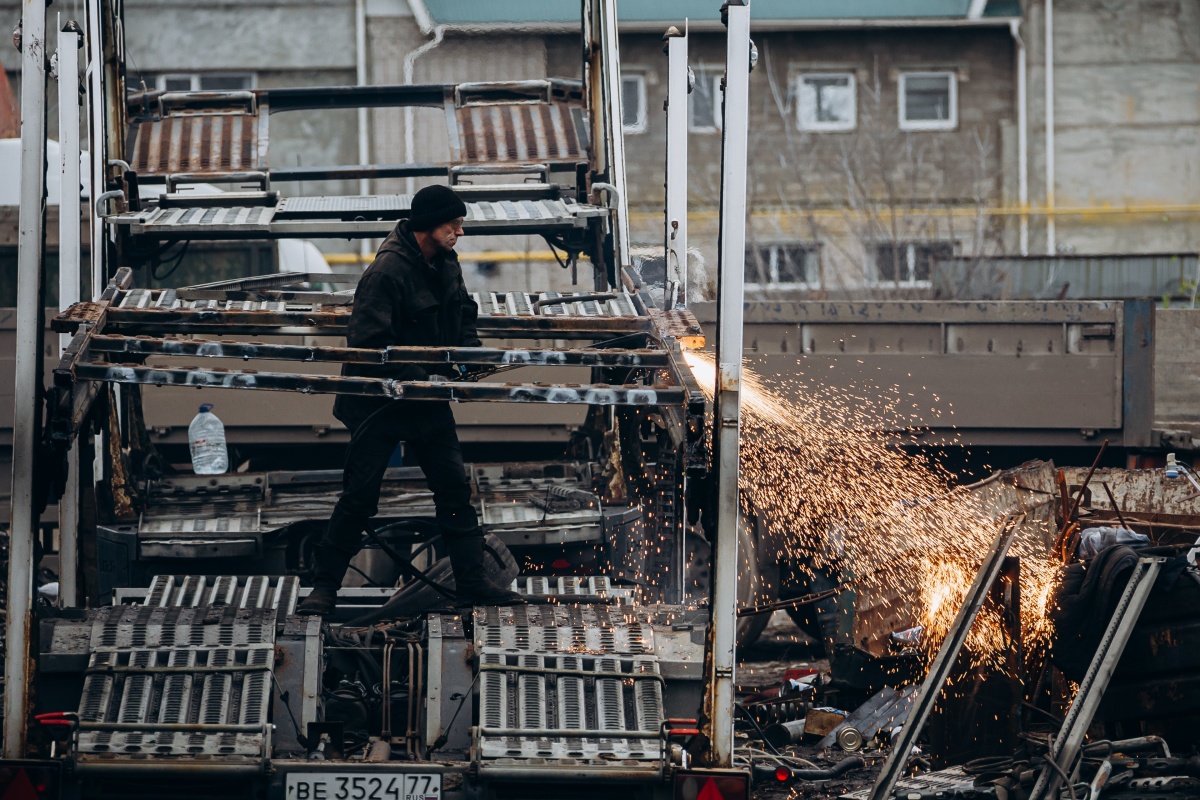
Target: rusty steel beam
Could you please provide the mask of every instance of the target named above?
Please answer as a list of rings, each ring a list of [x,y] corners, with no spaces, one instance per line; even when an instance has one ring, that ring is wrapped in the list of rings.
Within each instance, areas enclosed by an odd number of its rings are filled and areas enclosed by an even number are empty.
[[[672,364],[665,351],[653,349],[521,349],[478,347],[427,347],[395,346],[380,349],[219,341],[196,339],[168,339],[100,335],[91,337],[89,350],[94,353],[106,353],[251,359],[261,359],[370,364],[466,364],[524,366],[573,366],[637,368],[646,367],[666,367]]]
[[[131,364],[107,364],[86,363],[75,366],[76,380],[132,384],[262,390],[328,394],[349,394],[424,401],[489,402],[523,402],[567,404],[660,406],[682,405],[687,399],[687,391],[673,386],[658,386],[591,384],[487,383],[444,381],[407,382],[382,378],[333,376],[229,370],[173,369]]]
[[[348,308],[283,311],[252,310],[99,308],[96,303],[78,303],[54,319],[51,327],[57,332],[73,332],[80,324],[93,323],[103,314],[108,330],[140,334],[181,334],[285,335],[290,334],[343,335],[350,316]],[[539,339],[604,339],[626,334],[643,333],[653,335],[658,333],[652,320],[646,317],[480,316],[477,327],[479,335],[486,338]]]

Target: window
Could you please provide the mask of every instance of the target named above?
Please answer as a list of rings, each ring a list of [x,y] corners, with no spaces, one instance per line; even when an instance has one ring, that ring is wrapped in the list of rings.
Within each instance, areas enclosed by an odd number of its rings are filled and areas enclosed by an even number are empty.
[[[955,246],[950,242],[887,242],[876,245],[875,258],[877,276],[879,283],[898,285],[921,285],[930,283],[934,262],[953,256]]]
[[[646,130],[647,122],[647,108],[645,75],[624,75],[621,81],[621,93],[622,125],[625,133],[641,133]]]
[[[709,132],[718,130],[721,126],[721,114],[720,101],[721,95],[720,84],[722,77],[722,71],[718,69],[702,68],[695,71],[695,82],[693,90],[689,95],[689,112],[688,127],[691,132]]]
[[[906,72],[900,74],[899,93],[899,126],[905,130],[953,130],[957,124],[957,75],[953,72]]]
[[[781,288],[818,288],[820,284],[819,247],[811,244],[773,244],[747,247],[745,280],[747,287],[752,289]]]
[[[856,85],[854,75],[849,73],[831,73],[827,74],[803,74],[798,77],[796,89],[797,99],[797,123],[800,130],[813,131],[843,131],[854,130],[856,123]]]
[[[253,89],[255,85],[254,73],[172,73],[158,76],[156,83],[158,89],[166,91],[243,91]]]

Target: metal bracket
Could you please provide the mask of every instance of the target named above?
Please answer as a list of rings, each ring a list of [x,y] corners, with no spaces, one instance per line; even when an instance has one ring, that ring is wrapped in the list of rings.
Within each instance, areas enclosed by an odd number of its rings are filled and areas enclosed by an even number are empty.
[[[1109,683],[1166,558],[1140,558],[1136,564],[1060,730],[1047,757],[1048,762],[1040,774],[1030,796],[1030,800],[1044,800],[1056,796],[1065,776],[1073,776],[1077,769],[1083,739],[1092,722]]]
[[[897,781],[905,770],[913,744],[924,725],[955,663],[975,620],[1005,563],[1005,559],[1024,514],[1006,516],[999,533],[990,548],[923,683],[898,740],[894,742],[888,758],[869,796],[869,800],[886,800],[891,797]]]

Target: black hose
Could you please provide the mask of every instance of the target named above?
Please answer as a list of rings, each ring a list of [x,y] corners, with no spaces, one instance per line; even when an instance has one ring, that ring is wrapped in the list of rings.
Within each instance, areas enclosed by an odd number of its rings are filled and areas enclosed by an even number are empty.
[[[851,756],[827,769],[792,769],[792,777],[796,780],[806,780],[813,781],[830,779],[841,775],[851,770],[860,768],[865,766],[866,762],[861,756]]]
[[[452,598],[458,597],[456,591],[432,580],[414,566],[409,558],[402,555],[384,541],[383,537],[379,536],[375,530],[365,528],[367,539],[376,543],[384,553],[394,560],[403,573],[413,579],[424,583],[443,595]],[[384,529],[399,527],[399,523],[392,523]]]
[[[852,770],[864,767],[867,762],[860,756],[851,756],[828,768],[795,768],[787,767],[790,773],[789,781],[813,781],[830,780]],[[756,774],[756,779],[763,779],[770,780],[774,778],[777,765],[763,764],[756,764],[753,769]]]

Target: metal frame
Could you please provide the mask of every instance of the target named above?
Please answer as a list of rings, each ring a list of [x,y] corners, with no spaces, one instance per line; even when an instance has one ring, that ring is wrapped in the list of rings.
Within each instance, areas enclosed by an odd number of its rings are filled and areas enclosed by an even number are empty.
[[[666,210],[665,247],[667,284],[664,304],[668,309],[674,307],[677,300],[685,305],[688,301],[688,263],[687,174],[688,164],[687,97],[690,92],[688,57],[688,36],[672,26],[665,35],[668,64],[668,93],[666,113]],[[672,282],[678,285],[673,289]]]
[[[1073,780],[1078,767],[1083,741],[1145,604],[1166,558],[1140,558],[1135,566],[1068,712],[1047,756],[1048,763],[1044,766],[1029,796],[1031,800],[1057,797],[1064,775]]]
[[[97,302],[77,304],[54,320],[55,330],[76,332],[54,372],[53,432],[60,445],[67,445],[78,432],[100,382],[151,385],[175,385],[361,395],[422,400],[564,403],[661,406],[676,445],[685,445],[693,428],[675,416],[701,417],[705,399],[689,370],[680,362],[676,336],[691,332],[696,323],[685,311],[652,315],[627,296],[606,301],[618,316],[586,316],[603,311],[593,296],[551,297],[551,304],[517,292],[504,296],[504,308],[524,313],[481,315],[478,326],[481,335],[500,338],[577,340],[588,343],[579,348],[457,347],[391,347],[376,349],[173,338],[198,334],[341,334],[350,316],[345,307],[306,302],[311,293],[235,289],[235,297],[250,294],[263,300],[200,300],[185,308],[178,297],[194,291],[203,296],[221,296],[217,288],[148,291],[130,289],[132,271],[123,267]],[[509,368],[523,366],[607,368],[617,370],[621,383],[556,384],[447,381],[399,381],[384,377],[349,377],[301,372],[268,372],[144,364],[149,356],[362,364],[461,364]],[[596,347],[590,343],[615,338],[635,347]],[[226,284],[240,286],[277,285],[275,278]],[[498,310],[489,298],[489,310]]]
[[[713,557],[711,654],[708,690],[708,732],[713,766],[727,768],[733,766],[733,717],[738,563],[740,396],[743,349],[744,250],[747,203],[746,195],[749,115],[750,29],[749,0],[728,0],[723,10],[727,28],[727,48],[724,108],[718,286],[717,376],[714,405],[713,455],[717,492],[717,529]]]
[[[22,0],[21,158],[17,308],[17,335],[12,462],[25,468],[13,468],[9,535],[3,737],[4,757],[12,759],[25,757],[27,711],[29,702],[31,609],[33,600],[34,552],[38,523],[34,485],[36,447],[39,433],[38,412],[41,385],[44,293],[41,278],[45,246],[46,144],[46,0]]]
[[[869,795],[869,800],[886,800],[891,797],[896,784],[905,770],[912,747],[925,724],[953,667],[980,610],[1005,566],[1006,557],[1024,515],[1008,515],[1003,521],[1001,530],[989,549],[927,674],[898,739],[894,742],[888,757]]]
[[[57,45],[57,62],[60,159],[59,254],[59,307],[64,310],[81,299],[81,256],[80,221],[82,217],[80,172],[79,51],[82,42],[79,27],[72,20],[59,30]],[[60,566],[59,605],[66,608],[77,606],[79,509],[76,502],[59,503]],[[65,481],[64,496],[70,498],[78,497],[80,470],[79,450],[68,453],[68,474]],[[69,344],[69,337],[60,334],[60,354]]]

